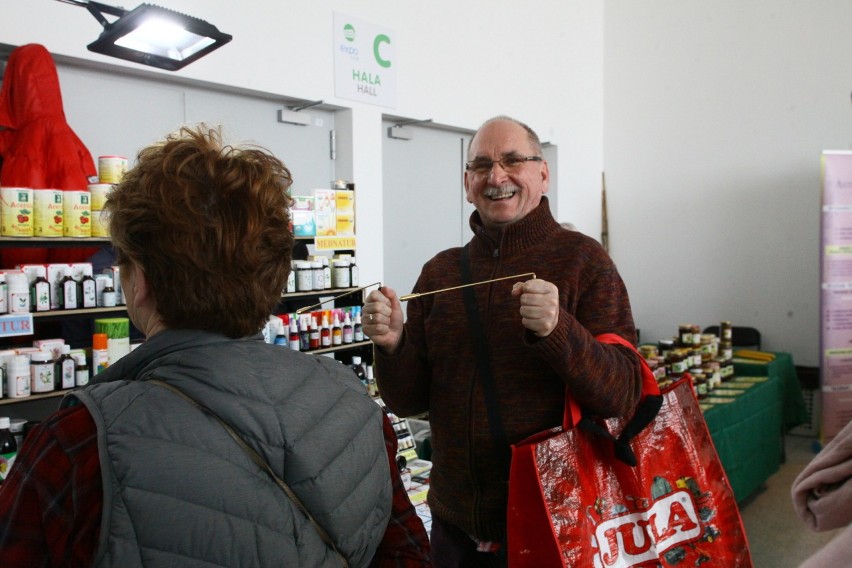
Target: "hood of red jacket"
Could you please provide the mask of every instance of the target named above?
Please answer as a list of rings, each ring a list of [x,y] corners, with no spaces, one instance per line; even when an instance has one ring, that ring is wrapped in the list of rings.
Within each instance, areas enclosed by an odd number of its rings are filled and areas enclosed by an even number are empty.
[[[2,159],[0,170],[0,185],[11,187],[22,187],[71,190],[85,190],[90,177],[97,176],[97,171],[89,151],[66,121],[57,70],[51,55],[43,45],[29,44],[14,49],[10,54],[0,89],[0,138],[0,155]]]
[[[17,48],[12,51],[7,63],[0,92],[0,126],[12,129],[18,129],[37,119],[49,117],[53,117],[65,120],[59,80],[53,58],[44,46],[36,44],[29,44]]]

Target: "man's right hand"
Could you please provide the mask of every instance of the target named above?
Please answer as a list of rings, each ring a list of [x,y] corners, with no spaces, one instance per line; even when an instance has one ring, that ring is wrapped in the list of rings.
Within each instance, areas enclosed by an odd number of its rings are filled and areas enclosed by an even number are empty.
[[[394,354],[398,348],[401,341],[403,329],[403,316],[402,307],[396,292],[391,288],[385,286],[377,290],[372,291],[366,298],[362,311],[362,327],[364,334],[370,338],[376,347],[380,349],[382,353],[389,355]]]

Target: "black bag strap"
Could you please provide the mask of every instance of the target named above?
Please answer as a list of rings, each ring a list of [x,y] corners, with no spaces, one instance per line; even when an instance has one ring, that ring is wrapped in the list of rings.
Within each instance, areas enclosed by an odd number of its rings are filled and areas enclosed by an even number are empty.
[[[510,454],[509,446],[499,411],[499,402],[491,370],[489,350],[475,297],[474,286],[463,287],[463,296],[477,361],[477,365],[482,381],[485,404],[488,416],[489,427],[493,438],[497,447]],[[462,284],[472,283],[469,254],[469,243],[463,247],[461,255],[461,270]]]
[[[599,435],[613,442],[615,456],[624,463],[632,467],[636,466],[638,462],[634,452],[630,445],[633,438],[637,435],[655,419],[662,405],[663,399],[662,395],[649,395],[641,402],[630,421],[626,424],[617,439],[604,426],[594,421],[584,413],[577,427],[585,431]]]
[[[605,426],[591,419],[580,409],[582,415],[576,427],[597,434],[613,442],[615,456],[621,461],[632,467],[637,466],[637,459],[633,450],[630,445],[633,439],[655,419],[662,408],[663,398],[652,372],[633,344],[616,334],[603,334],[595,337],[599,342],[620,345],[632,350],[639,359],[642,376],[642,398],[632,417],[626,422],[617,438],[611,434]],[[572,404],[571,400],[566,399],[566,405]]]
[[[259,453],[246,443],[238,433],[225,421],[210,409],[176,387],[160,380],[153,380],[147,381],[152,384],[163,387],[177,395],[217,421],[245,453],[262,469],[268,474],[288,497],[313,525],[319,534],[323,542],[337,554],[345,568],[350,568],[347,560],[339,551],[329,535],[317,522],[301,501],[284,480],[277,476],[267,462],[261,457]]]

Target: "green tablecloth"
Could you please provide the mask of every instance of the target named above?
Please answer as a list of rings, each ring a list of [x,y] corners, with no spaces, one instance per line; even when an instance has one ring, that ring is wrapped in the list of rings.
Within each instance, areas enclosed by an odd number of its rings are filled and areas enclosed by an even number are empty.
[[[782,422],[785,433],[795,427],[808,421],[808,415],[793,359],[791,354],[782,352],[774,352],[776,359],[768,364],[739,362],[735,364],[736,374],[740,376],[776,376],[780,379],[782,391]]]
[[[769,364],[751,363],[736,363],[736,377],[767,377],[765,381],[755,381],[747,388],[738,390],[736,396],[711,396],[708,401],[718,401],[703,413],[718,453],[738,501],[742,501],[765,483],[770,476],[778,471],[784,455],[784,433],[796,426],[807,421],[807,412],[791,355],[787,353],[776,353],[776,359]],[[723,392],[732,392],[723,383]]]

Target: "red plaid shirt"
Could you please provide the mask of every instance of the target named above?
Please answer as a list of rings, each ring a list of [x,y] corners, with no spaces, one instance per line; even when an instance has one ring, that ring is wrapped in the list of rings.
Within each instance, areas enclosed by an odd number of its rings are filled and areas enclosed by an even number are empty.
[[[102,485],[95,423],[84,405],[59,410],[30,432],[5,482],[0,488],[0,564],[1,568],[90,567],[97,548],[103,502]],[[394,490],[391,516],[385,534],[370,566],[385,568],[430,566],[428,538],[422,523],[410,502],[401,481],[395,461],[397,439],[389,420],[384,416],[384,432]]]

